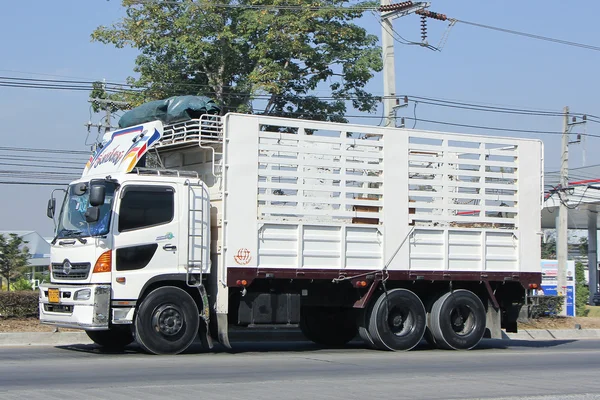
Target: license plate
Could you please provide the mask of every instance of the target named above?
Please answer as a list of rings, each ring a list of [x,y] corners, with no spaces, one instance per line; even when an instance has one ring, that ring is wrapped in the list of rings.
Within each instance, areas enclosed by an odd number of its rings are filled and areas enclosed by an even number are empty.
[[[48,298],[50,303],[59,303],[60,301],[60,293],[59,289],[50,289],[49,287],[48,292]]]

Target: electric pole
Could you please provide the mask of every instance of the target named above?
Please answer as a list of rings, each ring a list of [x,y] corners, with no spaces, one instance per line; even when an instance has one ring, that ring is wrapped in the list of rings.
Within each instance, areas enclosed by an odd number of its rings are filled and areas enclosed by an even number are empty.
[[[117,128],[116,126],[114,127],[111,124],[111,106],[115,105],[119,106],[130,107],[130,105],[128,102],[112,100],[108,99],[97,98],[93,98],[88,100],[90,103],[103,104],[105,105],[105,123],[96,124],[92,124],[91,121],[84,125],[89,128],[88,129],[92,127],[96,127],[100,129],[104,127],[104,133],[108,132],[113,128]]]
[[[560,180],[560,188],[558,193],[559,199],[559,208],[557,230],[557,240],[556,245],[558,266],[557,277],[557,295],[564,296],[562,306],[561,315],[566,315],[567,309],[567,282],[566,278],[568,247],[568,158],[569,136],[569,108],[567,105],[564,109],[563,132],[562,132],[561,155]]]
[[[392,21],[393,19],[408,15],[424,9],[430,6],[430,2],[419,2],[405,1],[400,3],[392,4],[390,0],[381,0],[381,4],[382,46],[383,70],[384,92],[383,105],[385,126],[394,126],[395,117],[394,110],[396,103],[395,61],[394,56],[394,41]]]
[[[569,180],[568,176],[569,162],[569,144],[581,143],[581,135],[577,134],[577,141],[569,142],[569,135],[571,127],[577,125],[586,123],[588,118],[584,114],[579,122],[576,116],[573,116],[572,121],[569,121],[569,107],[565,106],[563,112],[563,128],[561,146],[560,191],[558,191],[559,199],[559,210],[557,224],[557,241],[556,245],[558,265],[557,276],[557,295],[564,296],[561,315],[566,315],[567,311],[567,287],[568,283],[567,278],[568,242],[568,218]],[[596,248],[596,211],[588,208],[588,265],[590,282],[594,281],[595,282],[597,278],[595,269],[597,261]],[[594,263],[594,272],[589,265]],[[590,283],[590,294],[592,291],[592,284]]]

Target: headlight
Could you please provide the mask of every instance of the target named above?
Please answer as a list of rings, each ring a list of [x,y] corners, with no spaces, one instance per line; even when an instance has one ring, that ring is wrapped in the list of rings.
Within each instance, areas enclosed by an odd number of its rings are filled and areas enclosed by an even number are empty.
[[[91,296],[91,289],[83,289],[75,292],[74,296],[74,300],[89,300]]]

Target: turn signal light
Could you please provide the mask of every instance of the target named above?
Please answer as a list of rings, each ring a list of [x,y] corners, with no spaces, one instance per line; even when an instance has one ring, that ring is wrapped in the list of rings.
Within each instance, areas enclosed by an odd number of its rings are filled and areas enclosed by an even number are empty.
[[[245,280],[237,280],[236,283],[239,286],[245,286],[249,283]]]
[[[363,288],[367,286],[367,281],[361,280],[354,282],[355,287],[359,288]]]
[[[109,272],[111,271],[112,261],[112,251],[111,250],[104,252],[97,260],[92,273]]]
[[[538,288],[538,284],[534,283],[533,284],[529,284],[529,288],[532,289],[536,289]]]

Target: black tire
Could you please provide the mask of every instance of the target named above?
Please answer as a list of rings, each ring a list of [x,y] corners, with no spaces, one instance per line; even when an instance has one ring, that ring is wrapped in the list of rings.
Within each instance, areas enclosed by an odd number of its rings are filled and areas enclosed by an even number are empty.
[[[352,310],[348,309],[328,307],[301,307],[300,329],[306,338],[320,345],[336,347],[343,346],[356,337],[358,330],[355,317]]]
[[[405,289],[393,289],[381,295],[373,304],[368,315],[368,332],[376,348],[384,350],[409,350],[416,346],[422,340],[426,327],[426,311],[422,302],[416,294],[409,290]]]
[[[485,332],[486,324],[486,313],[485,308],[480,298],[472,292],[464,289],[461,289],[446,293],[437,299],[432,308],[429,320],[429,327],[435,340],[437,347],[445,349],[462,350],[470,349],[476,346],[481,340]]]
[[[152,291],[142,302],[138,310],[135,322],[135,339],[145,351],[154,354],[177,354],[185,350],[192,344],[198,333],[200,319],[198,309],[194,300],[186,291],[176,287],[162,287]]]
[[[130,326],[126,325],[127,326],[112,326],[110,330],[94,331],[86,331],[86,333],[93,342],[108,349],[122,349],[134,341],[133,333]]]

